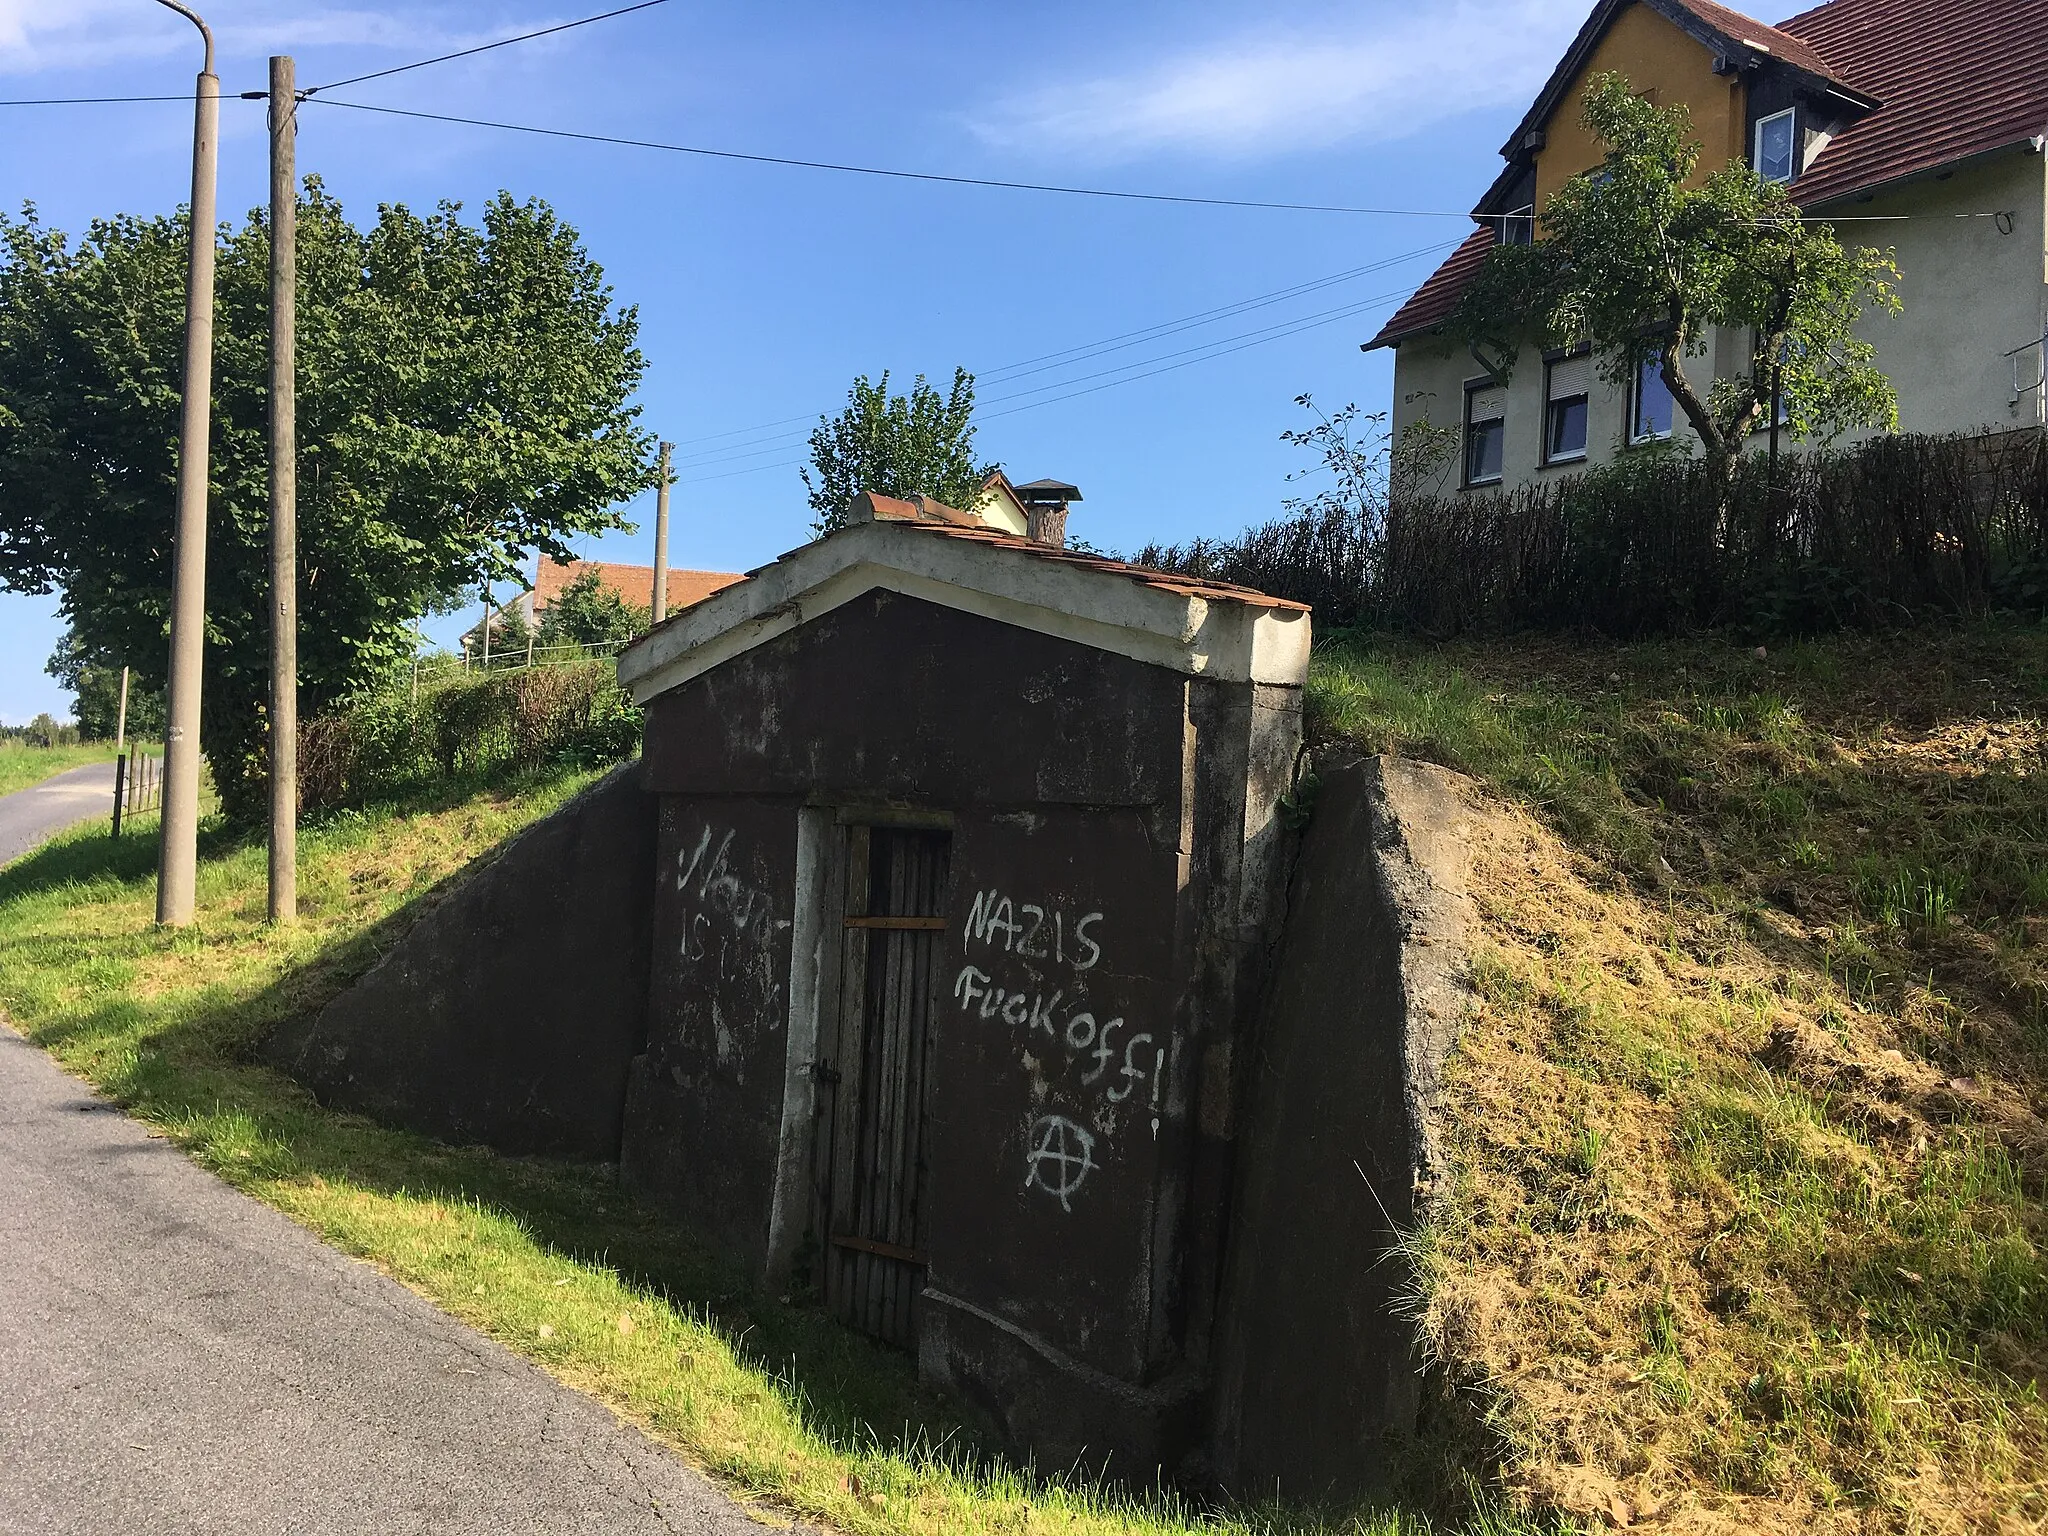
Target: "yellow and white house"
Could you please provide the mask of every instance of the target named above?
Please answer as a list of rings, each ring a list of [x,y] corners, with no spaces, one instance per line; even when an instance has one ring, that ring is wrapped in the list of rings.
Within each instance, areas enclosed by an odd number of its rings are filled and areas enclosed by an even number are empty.
[[[1861,328],[1897,393],[1902,432],[1992,432],[2043,426],[2048,288],[2048,0],[1833,0],[1772,27],[1707,0],[1600,0],[1501,153],[1506,166],[1473,210],[1478,227],[1364,347],[1395,349],[1394,440],[1416,423],[1455,430],[1460,450],[1445,479],[1463,489],[1491,489],[1542,481],[1690,430],[1649,363],[1628,389],[1611,388],[1584,354],[1519,358],[1503,385],[1444,326],[1494,244],[1532,239],[1539,209],[1565,181],[1598,165],[1603,153],[1579,120],[1589,77],[1615,70],[1658,104],[1685,104],[1702,149],[1700,175],[1745,156],[1761,175],[1784,183],[1807,214],[1835,217],[1843,243],[1895,249],[1902,313],[1866,315]],[[1688,368],[1701,384],[1749,366],[1747,337],[1724,334]]]

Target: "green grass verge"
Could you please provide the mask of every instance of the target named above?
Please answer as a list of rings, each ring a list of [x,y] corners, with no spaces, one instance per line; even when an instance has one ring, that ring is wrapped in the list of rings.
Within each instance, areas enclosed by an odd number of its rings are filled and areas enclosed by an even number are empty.
[[[0,1001],[17,1029],[230,1182],[394,1277],[574,1386],[598,1396],[752,1500],[847,1531],[1162,1536],[1346,1529],[1358,1536],[1408,1536],[1428,1523],[1395,1510],[1325,1520],[1277,1510],[1199,1510],[1171,1493],[1140,1494],[1043,1475],[989,1453],[916,1385],[909,1360],[844,1330],[814,1309],[757,1293],[706,1252],[620,1195],[611,1168],[507,1157],[433,1142],[325,1110],[252,1058],[255,1044],[280,1020],[317,1005],[371,962],[413,905],[464,864],[589,782],[592,773],[558,772],[483,791],[426,793],[408,803],[316,817],[300,837],[303,921],[285,931],[264,926],[264,850],[210,825],[202,851],[198,924],[175,934],[151,926],[152,849],[71,836],[0,872]],[[1520,1520],[1484,1499],[1472,1530],[1522,1532]]]
[[[112,760],[115,754],[111,743],[95,742],[45,748],[10,741],[0,744],[0,795],[32,786],[53,775],[93,763]]]

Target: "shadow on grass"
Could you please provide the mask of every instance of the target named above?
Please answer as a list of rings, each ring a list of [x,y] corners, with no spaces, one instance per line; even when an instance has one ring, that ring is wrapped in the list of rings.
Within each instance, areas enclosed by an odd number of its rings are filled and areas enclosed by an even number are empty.
[[[454,1146],[323,1107],[301,1086],[256,1059],[259,1046],[280,1024],[319,1009],[377,961],[473,864],[411,894],[378,921],[341,924],[258,984],[196,980],[150,994],[128,984],[136,973],[186,944],[255,945],[260,928],[242,907],[245,930],[170,936],[138,924],[132,905],[101,934],[90,931],[94,904],[145,899],[155,872],[154,840],[93,837],[54,843],[0,874],[0,970],[52,978],[29,1009],[28,1036],[85,1073],[123,1107],[170,1130],[196,1158],[235,1184],[324,1181],[377,1194],[479,1209],[512,1222],[539,1247],[605,1270],[716,1330],[749,1368],[786,1386],[801,1402],[804,1421],[839,1455],[891,1455],[988,1475],[996,1485],[1041,1477],[1001,1448],[989,1427],[918,1384],[912,1359],[843,1327],[810,1299],[769,1294],[693,1237],[619,1189],[614,1164],[503,1156],[484,1148]],[[507,780],[432,785],[395,798],[307,818],[310,832],[333,839],[370,838],[377,823],[461,807],[483,793],[509,798],[561,782],[562,770]],[[1358,1521],[1360,1530],[1422,1529],[1413,1521],[1375,1524],[1372,1513],[1260,1507],[1233,1513],[1267,1531],[1311,1532]],[[1224,1511],[1171,1492],[1138,1488],[1111,1494],[1142,1525],[1205,1523]],[[206,830],[206,857],[251,861],[235,899],[245,902],[261,884],[260,834],[214,821]],[[1431,1464],[1410,1501],[1441,1507],[1449,1469]],[[231,1144],[261,1148],[253,1162],[239,1162]]]
[[[371,1192],[480,1206],[513,1220],[541,1247],[617,1272],[622,1280],[715,1327],[750,1366],[789,1383],[803,1397],[810,1423],[842,1452],[947,1444],[950,1460],[987,1458],[992,1442],[917,1383],[911,1359],[850,1332],[804,1300],[767,1294],[724,1260],[618,1189],[615,1165],[501,1156],[485,1148],[453,1146],[322,1107],[296,1083],[254,1059],[261,1042],[282,1022],[321,1007],[377,961],[430,905],[470,871],[468,867],[417,893],[380,921],[342,933],[253,993],[212,986],[140,1003],[121,982],[124,963],[162,940],[110,938],[83,958],[77,938],[4,940],[0,952],[11,966],[65,968],[61,945],[93,998],[58,1021],[26,1025],[30,1040],[61,1055],[87,1052],[96,1084],[124,1107],[151,1121],[188,1127],[232,1116],[284,1152],[277,1174],[347,1183]],[[116,885],[139,897],[155,879],[155,841],[95,837],[53,842],[0,873],[0,905],[70,889],[85,894]],[[354,810],[323,813],[316,824],[327,827],[449,808],[474,797],[480,785],[445,785]],[[260,844],[260,837],[215,822],[205,832],[203,856],[214,860]],[[553,774],[488,787],[505,794],[547,783]],[[232,1181],[245,1171],[223,1167]]]

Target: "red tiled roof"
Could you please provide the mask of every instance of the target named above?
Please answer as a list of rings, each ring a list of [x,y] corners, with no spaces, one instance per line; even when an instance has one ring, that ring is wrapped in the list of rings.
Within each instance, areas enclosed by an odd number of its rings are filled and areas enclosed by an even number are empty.
[[[875,519],[904,524],[936,535],[1026,553],[1047,560],[1126,577],[1139,584],[1178,595],[1280,610],[1310,612],[1310,605],[1279,598],[1240,585],[1182,577],[1117,560],[1039,543],[984,526],[971,516],[922,497],[916,504],[887,497],[871,496]]]
[[[648,607],[653,589],[653,567],[608,562],[543,560],[538,569],[533,597],[536,615],[547,607],[586,571],[597,571],[600,583],[632,607]],[[723,588],[747,578],[737,573],[671,569],[667,574],[667,606],[670,613],[700,601]]]
[[[870,492],[864,492],[855,498],[855,516],[857,520],[865,520],[860,514],[869,510],[875,518],[886,521],[927,522],[941,522],[968,528],[981,528],[986,526],[979,517],[920,494],[909,498],[897,498]]]
[[[1801,38],[1883,106],[1832,140],[1791,189],[1802,206],[1815,206],[2048,133],[2048,0],[1834,0],[1782,23],[1781,30]]]
[[[1711,0],[1674,0],[1676,4],[1716,31],[1766,53],[1821,79],[1858,89],[1864,82],[1839,72],[1840,61],[1811,46],[1808,40],[1787,30],[1785,26],[1771,27]]]
[[[1369,351],[1431,328],[1448,318],[1496,242],[1492,225],[1484,225],[1469,235],[1363,348]]]

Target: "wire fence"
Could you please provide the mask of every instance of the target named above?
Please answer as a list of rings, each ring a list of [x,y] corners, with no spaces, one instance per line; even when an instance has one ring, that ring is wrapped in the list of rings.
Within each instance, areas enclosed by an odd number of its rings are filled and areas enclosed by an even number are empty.
[[[152,810],[160,811],[162,806],[162,758],[141,752],[116,755],[114,798],[111,836],[121,836],[124,820]]]
[[[466,642],[461,653],[435,652],[415,655],[412,664],[412,686],[415,693],[420,685],[473,676],[569,665],[615,657],[632,640],[621,640],[590,644],[563,642],[544,645],[522,644],[494,650],[487,656]]]

